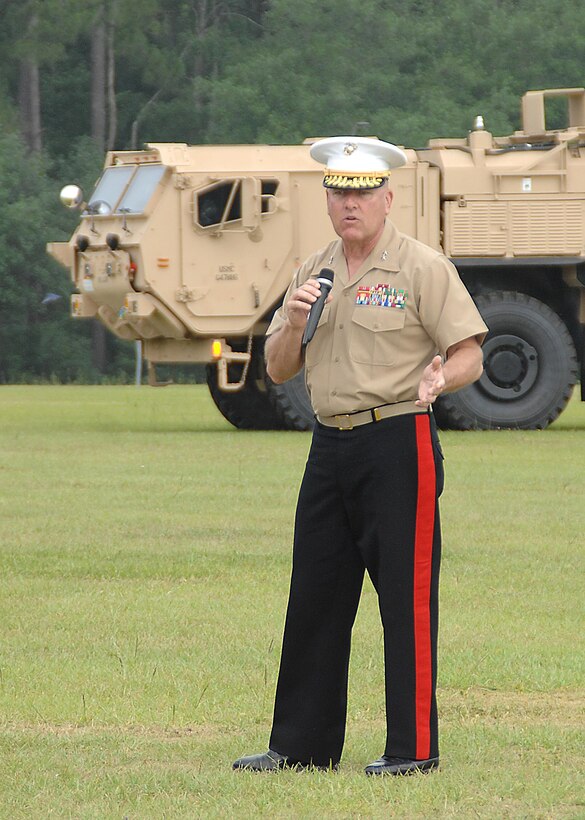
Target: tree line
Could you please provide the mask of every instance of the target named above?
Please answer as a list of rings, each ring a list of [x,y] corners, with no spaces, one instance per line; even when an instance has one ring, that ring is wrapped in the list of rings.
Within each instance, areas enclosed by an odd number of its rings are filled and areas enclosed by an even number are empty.
[[[45,254],[45,242],[68,239],[77,219],[58,205],[58,190],[72,180],[91,190],[108,149],[138,148],[148,141],[197,143],[298,142],[306,137],[363,130],[408,147],[423,146],[430,137],[465,136],[475,114],[482,114],[490,131],[503,135],[519,128],[519,99],[527,89],[581,86],[584,80],[585,18],[572,0],[363,0],[84,0],[0,0],[0,382],[41,380],[92,381],[133,377],[134,348],[105,335],[92,323],[71,321],[68,314],[70,286],[65,272]]]

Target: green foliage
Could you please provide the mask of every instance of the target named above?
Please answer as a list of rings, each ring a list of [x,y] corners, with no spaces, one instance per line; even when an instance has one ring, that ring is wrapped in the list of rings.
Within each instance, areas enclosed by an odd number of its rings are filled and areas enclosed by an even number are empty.
[[[54,186],[52,208],[57,211],[58,201],[57,193],[64,184],[77,184],[87,193],[93,190],[102,170],[104,162],[104,157],[103,153],[89,136],[84,135],[69,142],[68,151],[64,154],[57,154],[53,156],[50,168],[50,178],[57,181],[50,183]],[[76,214],[68,214],[68,221],[73,229],[76,219]]]
[[[519,127],[519,98],[529,88],[580,86],[584,77],[578,59],[558,60],[559,53],[578,54],[585,30],[581,14],[569,0],[553,5],[540,0],[491,3],[486,0],[448,0],[444,3],[380,3],[375,0],[325,0],[318,4],[303,0],[292,5],[284,0],[274,0],[265,17],[263,39],[243,63],[230,65],[215,84],[210,109],[210,141],[233,141],[237,112],[246,112],[239,125],[246,141],[297,141],[307,135],[349,132],[360,120],[370,123],[370,132],[408,146],[423,145],[430,137],[464,136],[477,112],[485,115],[488,127],[495,133],[507,133]],[[523,50],[529,50],[530,59],[523,59]]]
[[[5,2],[0,5],[0,65],[0,71],[14,99],[18,96],[19,73],[22,60],[33,58],[37,61],[43,73],[50,73],[59,62],[67,59],[68,49],[73,45],[80,30],[92,22],[98,0],[94,0],[81,4],[74,0],[21,0],[21,2]]]
[[[102,375],[91,365],[91,327],[86,323],[74,323],[69,316],[69,297],[71,289],[66,272],[45,252],[46,241],[63,241],[69,237],[75,225],[75,216],[65,211],[58,203],[58,187],[48,176],[46,163],[42,157],[27,154],[18,135],[9,133],[0,137],[0,382],[31,381],[98,381]],[[97,175],[97,157],[90,141],[81,140],[73,148],[67,169],[74,174],[70,181],[79,181],[91,188]],[[105,375],[130,380],[134,365],[132,347],[111,338],[109,362]]]
[[[44,333],[43,319],[50,317],[49,308],[58,309],[59,302],[65,301],[67,294],[56,266],[45,254],[46,237],[52,235],[65,239],[65,225],[54,218],[54,209],[49,207],[50,191],[41,158],[27,156],[17,135],[0,135],[0,290],[2,297],[0,304],[0,381],[9,381],[24,373],[35,373],[37,366],[37,354],[42,348]],[[43,307],[42,301],[48,293],[56,293],[61,299]]]
[[[423,143],[430,137],[465,135],[472,117],[481,111],[494,133],[506,133],[518,126],[519,96],[529,88],[581,85],[585,20],[573,2],[565,0],[552,4],[543,0],[448,0],[444,2],[349,0],[246,2],[242,0],[175,2],[146,0],[137,15],[131,4],[97,0],[83,6],[67,0],[28,3],[9,3],[0,14],[0,42],[4,45],[1,77],[8,78],[7,93],[16,98],[18,55],[33,53],[40,59],[45,140],[51,154],[68,154],[72,141],[89,133],[90,50],[97,10],[102,5],[115,23],[115,78],[118,107],[117,148],[129,147],[134,123],[140,140],[173,140],[193,142],[296,141],[308,135],[348,131],[358,122],[370,122],[371,131],[410,146]],[[33,11],[39,19],[32,36],[25,26]]]

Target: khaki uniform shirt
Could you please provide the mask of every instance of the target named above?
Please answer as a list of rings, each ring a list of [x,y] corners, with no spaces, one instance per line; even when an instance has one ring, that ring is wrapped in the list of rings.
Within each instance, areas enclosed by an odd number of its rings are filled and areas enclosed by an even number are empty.
[[[334,270],[332,300],[325,306],[314,336],[306,349],[305,371],[307,386],[314,411],[322,417],[356,412],[387,404],[416,400],[423,371],[438,351],[444,358],[449,346],[475,335],[482,342],[487,328],[453,264],[441,253],[397,231],[387,220],[383,233],[373,251],[350,282],[340,238],[307,259],[298,271],[287,291],[283,305],[275,314],[267,332],[271,334],[280,328],[286,320],[286,304],[292,292],[310,277],[316,277],[323,266]]]

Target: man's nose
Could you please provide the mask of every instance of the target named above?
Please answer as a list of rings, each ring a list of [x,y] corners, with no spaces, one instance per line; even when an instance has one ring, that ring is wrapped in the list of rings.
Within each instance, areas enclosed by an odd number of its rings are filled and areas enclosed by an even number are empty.
[[[353,208],[357,206],[359,199],[358,194],[354,191],[346,191],[344,197],[344,204],[349,208]]]

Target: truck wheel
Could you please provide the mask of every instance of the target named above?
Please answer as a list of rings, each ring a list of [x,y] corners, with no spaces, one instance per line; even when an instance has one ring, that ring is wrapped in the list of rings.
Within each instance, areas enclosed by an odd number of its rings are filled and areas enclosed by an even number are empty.
[[[543,429],[558,417],[567,404],[578,375],[576,352],[570,335],[565,325],[555,312],[545,304],[523,293],[494,291],[479,296],[475,301],[490,331],[483,345],[484,373],[477,382],[455,393],[442,395],[436,402],[436,416],[439,426],[445,429]]]
[[[224,417],[237,428],[253,430],[281,430],[286,428],[271,400],[265,381],[265,373],[263,353],[264,338],[256,338],[252,348],[252,358],[244,386],[239,391],[229,392],[221,390],[218,385],[216,364],[208,364],[206,370],[207,382],[211,396],[217,407]],[[242,374],[242,365],[234,364],[229,367],[230,381],[238,381]],[[232,349],[237,349],[235,342]]]
[[[266,375],[266,384],[274,406],[279,416],[283,421],[286,429],[301,431],[312,430],[315,422],[314,415],[306,388],[303,368],[295,377],[282,384],[277,385]]]

